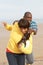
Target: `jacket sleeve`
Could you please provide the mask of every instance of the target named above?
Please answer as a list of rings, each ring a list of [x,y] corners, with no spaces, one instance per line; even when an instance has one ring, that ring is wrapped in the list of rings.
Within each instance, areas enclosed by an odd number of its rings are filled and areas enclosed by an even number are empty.
[[[16,32],[14,32],[13,35],[13,39],[16,44],[18,44],[21,39],[22,39],[22,35],[21,35]]]
[[[25,54],[31,54],[32,52],[32,44],[28,42],[30,40],[27,40],[27,46],[23,45],[25,44],[23,42],[20,48],[19,46],[20,51],[21,51]]]
[[[5,27],[6,30],[11,31],[12,29],[12,25],[7,24]]]

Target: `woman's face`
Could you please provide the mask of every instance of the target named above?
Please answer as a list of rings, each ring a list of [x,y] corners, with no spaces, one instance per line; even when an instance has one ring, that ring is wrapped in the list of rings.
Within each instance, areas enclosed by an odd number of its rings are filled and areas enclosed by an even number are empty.
[[[28,28],[21,28],[22,33],[25,34],[28,30]]]

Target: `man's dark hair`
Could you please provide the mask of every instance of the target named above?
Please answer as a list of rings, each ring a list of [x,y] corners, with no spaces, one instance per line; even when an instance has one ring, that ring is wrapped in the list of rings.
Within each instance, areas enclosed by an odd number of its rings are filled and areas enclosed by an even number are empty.
[[[26,20],[22,19],[20,19],[18,23],[19,27],[22,28],[29,28],[30,27],[30,23]]]
[[[30,13],[32,16],[31,12],[25,12],[24,15],[24,17],[27,17]]]

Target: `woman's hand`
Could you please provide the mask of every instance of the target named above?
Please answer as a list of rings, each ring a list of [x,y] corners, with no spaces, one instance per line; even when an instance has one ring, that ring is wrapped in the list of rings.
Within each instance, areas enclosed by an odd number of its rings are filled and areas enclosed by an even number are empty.
[[[21,47],[23,43],[22,43],[18,45],[19,49]]]
[[[7,24],[6,22],[2,22],[2,23],[5,27]]]

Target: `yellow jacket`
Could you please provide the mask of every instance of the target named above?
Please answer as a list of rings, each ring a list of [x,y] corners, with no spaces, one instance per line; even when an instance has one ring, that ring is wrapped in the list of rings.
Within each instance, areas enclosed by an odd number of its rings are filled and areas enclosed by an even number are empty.
[[[21,53],[30,54],[32,51],[32,36],[31,34],[29,39],[30,41],[30,45],[28,47],[24,47],[24,43],[21,47],[20,49],[18,46],[18,42],[22,39],[23,35],[23,34],[20,29],[18,25],[18,22],[17,22],[13,25],[8,25],[8,23],[5,27],[6,29],[11,31],[10,37],[7,47],[11,52],[19,54]]]

